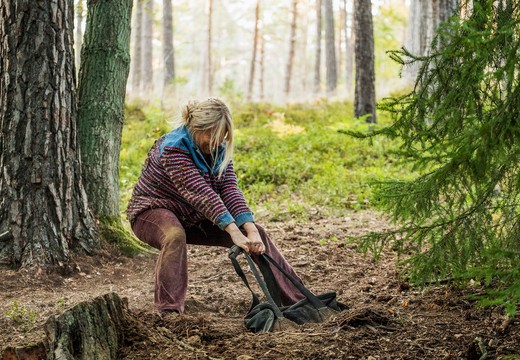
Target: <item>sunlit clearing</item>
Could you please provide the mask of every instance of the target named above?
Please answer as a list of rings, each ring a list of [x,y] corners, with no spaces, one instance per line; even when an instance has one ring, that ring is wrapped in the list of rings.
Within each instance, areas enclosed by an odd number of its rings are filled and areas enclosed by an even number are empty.
[[[274,112],[272,116],[272,120],[268,123],[274,133],[281,138],[285,136],[290,135],[302,133],[305,129],[303,127],[285,123],[285,113]]]

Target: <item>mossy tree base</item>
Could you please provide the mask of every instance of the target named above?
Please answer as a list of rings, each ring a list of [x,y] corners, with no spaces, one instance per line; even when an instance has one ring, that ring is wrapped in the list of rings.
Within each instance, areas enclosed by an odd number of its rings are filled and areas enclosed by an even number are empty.
[[[148,252],[152,251],[152,248],[136,239],[123,225],[120,217],[100,217],[98,225],[101,238],[107,243],[117,248],[124,256],[135,256],[144,252]]]

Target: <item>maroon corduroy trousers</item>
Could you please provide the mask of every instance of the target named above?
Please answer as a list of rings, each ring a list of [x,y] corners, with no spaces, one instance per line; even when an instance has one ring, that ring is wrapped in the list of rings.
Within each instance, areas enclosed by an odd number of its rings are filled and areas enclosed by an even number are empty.
[[[173,212],[165,209],[152,209],[141,213],[132,224],[133,231],[139,239],[160,251],[155,270],[155,305],[158,310],[173,310],[183,313],[188,283],[187,262],[187,244],[229,247],[233,245],[229,234],[208,221],[204,221],[198,226],[190,227],[185,229]],[[304,297],[287,278],[277,270],[273,270],[274,277],[280,290],[280,294],[283,305],[291,305]],[[301,282],[300,279],[268,236],[264,229],[256,225],[268,254],[293,276]]]

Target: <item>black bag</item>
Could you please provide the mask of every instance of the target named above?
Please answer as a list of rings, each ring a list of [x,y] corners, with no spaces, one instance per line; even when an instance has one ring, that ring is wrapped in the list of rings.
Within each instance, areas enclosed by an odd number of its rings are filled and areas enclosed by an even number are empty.
[[[256,260],[263,277],[259,273],[256,266],[251,257],[235,244],[229,256],[236,271],[252,294],[252,305],[245,318],[245,326],[253,332],[267,332],[281,330],[298,324],[323,322],[329,317],[347,308],[344,304],[337,302],[335,291],[319,295],[315,295],[296,279],[284,270],[276,261],[266,254],[259,255]],[[270,267],[269,263],[285,275],[302,294],[306,297],[291,306],[281,306],[279,292]],[[240,253],[243,253],[267,300],[267,302],[261,303],[258,297],[251,288],[237,258]]]

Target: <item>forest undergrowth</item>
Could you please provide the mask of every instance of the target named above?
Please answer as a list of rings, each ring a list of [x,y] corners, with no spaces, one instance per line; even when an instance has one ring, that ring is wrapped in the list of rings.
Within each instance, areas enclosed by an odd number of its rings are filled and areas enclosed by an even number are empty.
[[[365,131],[369,126],[362,120],[354,118],[352,104],[347,102],[329,102],[325,100],[318,100],[310,104],[291,104],[282,106],[265,103],[236,104],[232,109],[235,123],[236,146],[234,156],[234,165],[237,173],[239,184],[254,212],[271,220],[306,219],[317,213],[325,215],[340,214],[346,210],[356,210],[377,207],[377,201],[370,190],[370,183],[384,178],[403,179],[412,177],[411,167],[402,165],[394,154],[398,141],[379,138],[366,143],[341,132],[348,130]],[[123,132],[120,181],[122,197],[121,206],[123,211],[131,194],[131,190],[137,179],[148,150],[157,138],[172,129],[177,113],[164,111],[158,107],[132,103],[127,106],[126,123]],[[389,118],[382,113],[379,117],[381,126],[388,124]]]

